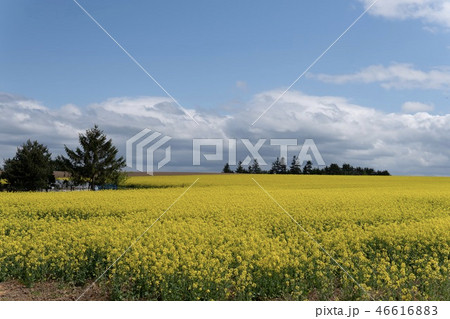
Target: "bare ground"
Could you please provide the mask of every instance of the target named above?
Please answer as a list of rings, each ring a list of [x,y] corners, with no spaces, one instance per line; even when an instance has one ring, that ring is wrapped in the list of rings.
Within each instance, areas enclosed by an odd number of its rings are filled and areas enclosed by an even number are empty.
[[[55,281],[34,283],[32,287],[28,287],[16,280],[12,280],[4,282],[0,282],[0,301],[75,301],[90,285],[90,283],[82,287]],[[85,295],[80,300],[95,300],[97,301],[108,300],[108,295],[102,289],[95,285],[87,291]]]

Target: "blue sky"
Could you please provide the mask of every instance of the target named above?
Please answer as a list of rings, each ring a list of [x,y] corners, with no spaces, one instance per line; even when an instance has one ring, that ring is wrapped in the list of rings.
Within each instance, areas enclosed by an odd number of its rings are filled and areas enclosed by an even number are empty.
[[[103,31],[94,24],[72,0],[3,0],[0,4],[0,133],[0,142],[3,159],[11,156],[20,141],[31,136],[51,145],[55,154],[61,151],[60,143],[76,143],[76,135],[94,123],[103,123],[107,133],[115,137],[122,149],[125,139],[147,126],[181,139],[204,136],[207,132],[235,138],[278,136],[289,138],[293,135],[317,139],[321,144],[327,161],[347,161],[357,165],[381,165],[401,174],[448,175],[450,152],[446,152],[450,107],[450,3],[444,0],[380,0],[262,119],[253,129],[248,125],[323,52],[370,4],[372,0],[266,1],[79,1],[174,97],[208,129],[198,128],[175,111],[163,91],[136,66]],[[294,119],[290,128],[279,128]],[[57,139],[53,131],[61,132]]]
[[[270,89],[287,87],[364,9],[362,2],[329,0],[313,1],[188,1],[81,1],[81,4],[170,92],[187,108],[217,108],[241,100],[247,100],[255,93]],[[0,42],[3,48],[0,52],[0,87],[2,91],[34,98],[53,108],[72,102],[81,106],[118,96],[165,95],[72,1],[47,1],[5,0],[0,6]],[[450,64],[450,32],[432,32],[425,30],[422,22],[417,20],[392,20],[366,15],[310,72],[331,74],[352,73],[369,65],[379,64],[388,65],[394,62],[412,64],[419,69],[428,70],[433,67]],[[294,88],[310,94],[346,96],[354,102],[388,111],[399,111],[407,94],[409,99],[437,105],[435,112],[442,113],[449,109],[448,92],[406,90],[385,90],[376,85],[331,85],[309,78],[303,78]],[[236,81],[246,82],[247,90],[236,89]]]

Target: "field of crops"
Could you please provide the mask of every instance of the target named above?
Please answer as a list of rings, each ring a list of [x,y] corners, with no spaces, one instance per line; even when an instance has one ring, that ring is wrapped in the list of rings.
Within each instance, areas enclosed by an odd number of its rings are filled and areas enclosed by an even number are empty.
[[[0,193],[0,281],[18,279],[28,285],[41,281],[73,282],[79,285],[91,284],[144,230],[149,230],[96,284],[107,290],[110,299],[181,300],[342,300],[448,300],[450,296],[449,274],[450,216],[450,178],[405,177],[230,175],[201,176],[134,177],[127,182],[133,189],[113,191],[55,193]],[[152,227],[148,228],[198,177],[200,179]],[[282,209],[253,181],[252,177],[280,204]],[[330,255],[355,279],[355,282],[334,262]],[[323,252],[318,243],[330,254]]]

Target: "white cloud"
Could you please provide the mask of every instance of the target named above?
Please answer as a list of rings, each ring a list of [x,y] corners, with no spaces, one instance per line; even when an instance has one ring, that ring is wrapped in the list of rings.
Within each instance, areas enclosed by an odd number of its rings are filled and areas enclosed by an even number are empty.
[[[297,138],[301,144],[305,138],[314,138],[327,164],[348,162],[354,165],[369,166],[379,169],[387,169],[396,174],[448,175],[450,167],[450,115],[432,115],[422,112],[412,114],[396,113],[385,113],[371,108],[353,104],[344,98],[333,96],[310,96],[297,91],[289,92],[265,115],[251,128],[250,123],[282,92],[276,90],[259,93],[246,105],[225,117],[206,112],[196,112],[197,125],[164,98],[159,97],[113,98],[81,109],[73,105],[56,110],[49,109],[37,102],[18,97],[6,97],[0,93],[0,158],[13,157],[16,147],[28,139],[35,139],[47,145],[54,154],[62,154],[64,143],[71,147],[77,144],[77,134],[97,123],[112,138],[123,155],[126,140],[146,127],[173,137],[172,143],[173,166],[167,166],[171,170],[199,170],[208,168],[192,167],[192,138],[248,138],[254,143],[260,138]],[[221,163],[212,163],[209,169],[218,170]],[[411,101],[405,108],[411,110]],[[274,157],[278,150],[271,149]]]
[[[319,74],[309,76],[324,82],[340,84],[359,82],[368,83],[380,83],[381,86],[388,89],[392,88],[397,89],[429,89],[446,90],[450,89],[450,68],[446,67],[435,68],[428,71],[417,70],[413,65],[402,63],[400,64],[393,64],[389,66],[377,65],[373,65],[365,68],[356,73],[339,75]]]
[[[450,132],[450,114],[441,116],[424,113],[408,114],[386,113],[370,108],[360,106],[350,103],[344,98],[329,96],[311,96],[302,94],[298,92],[289,92],[276,106],[258,121],[255,133],[262,134],[267,133],[271,135],[276,133],[286,136],[296,135],[300,138],[311,138],[315,139],[326,161],[335,161],[355,163],[380,168],[387,168],[399,174],[438,174],[449,175],[445,171],[450,165],[450,143],[446,137]],[[263,93],[256,97],[252,104],[261,113],[267,103],[274,100],[281,92],[274,91]]]
[[[427,104],[419,102],[409,101],[410,102],[406,102],[402,105],[402,109],[404,113],[409,113],[426,112],[430,112],[434,110],[434,105],[430,104]]]
[[[446,29],[450,29],[450,2],[447,0],[379,0],[368,13],[377,16],[381,16],[390,19],[397,19],[401,20],[412,19],[417,19],[421,21],[429,28],[433,29],[434,31],[436,26],[442,27]],[[366,8],[373,3],[373,0],[358,0],[364,4]]]
[[[75,117],[77,118],[81,116],[82,116],[82,112],[76,105],[72,104],[67,104],[63,106],[60,109],[59,115],[63,117],[67,117],[71,118]]]

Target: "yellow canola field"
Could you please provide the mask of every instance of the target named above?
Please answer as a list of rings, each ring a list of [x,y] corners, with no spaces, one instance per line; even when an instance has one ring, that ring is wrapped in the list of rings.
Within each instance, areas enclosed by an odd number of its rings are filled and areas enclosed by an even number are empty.
[[[18,279],[29,285],[37,281],[58,280],[82,285],[92,282],[126,250],[135,239],[148,230],[132,248],[98,281],[107,290],[111,299],[180,300],[368,300],[449,300],[450,184],[450,178],[406,177],[227,175],[200,176],[131,177],[127,182],[132,189],[112,191],[52,193],[0,193],[0,281]],[[155,223],[153,222],[198,178],[198,182]],[[300,225],[297,225],[252,179],[256,180]],[[334,262],[330,255],[355,279],[355,282]],[[330,254],[323,252],[318,243]]]

